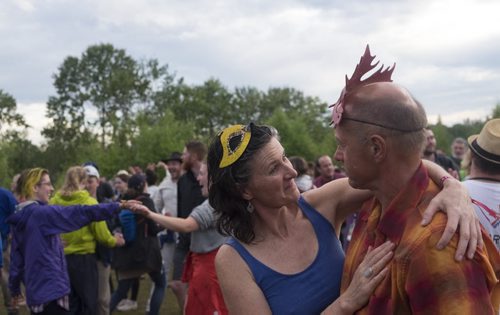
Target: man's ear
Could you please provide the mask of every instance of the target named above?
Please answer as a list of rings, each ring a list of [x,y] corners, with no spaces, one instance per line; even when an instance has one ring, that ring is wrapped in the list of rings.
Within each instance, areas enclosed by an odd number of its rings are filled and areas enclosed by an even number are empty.
[[[380,162],[384,160],[387,154],[387,143],[385,139],[379,135],[372,135],[370,138],[370,147],[371,153],[373,157],[376,162]]]

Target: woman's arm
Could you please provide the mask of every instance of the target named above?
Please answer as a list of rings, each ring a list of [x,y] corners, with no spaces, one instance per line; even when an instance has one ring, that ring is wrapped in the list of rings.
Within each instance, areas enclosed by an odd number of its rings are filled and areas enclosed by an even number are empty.
[[[423,160],[423,162],[428,171],[430,178],[439,185],[443,185],[442,191],[434,197],[423,215],[422,225],[427,225],[431,221],[434,214],[440,210],[446,213],[448,217],[447,225],[443,234],[436,246],[440,249],[444,248],[449,242],[455,233],[459,225],[460,227],[459,232],[460,236],[458,245],[455,256],[456,260],[460,261],[466,252],[469,259],[473,258],[477,246],[482,247],[483,243],[480,224],[473,207],[468,193],[465,187],[457,180],[452,177],[442,168],[431,161]]]
[[[272,314],[270,307],[263,293],[254,280],[251,272],[246,264],[235,250],[230,245],[224,245],[220,247],[215,260],[215,265],[219,282],[224,298],[225,303],[228,309],[230,314],[249,315],[259,314],[268,315]]]
[[[143,215],[159,224],[168,230],[171,230],[176,232],[187,233],[195,231],[199,229],[198,223],[190,215],[188,218],[184,218],[172,217],[159,214],[151,211],[144,207],[135,212]]]
[[[422,225],[427,225],[437,211],[442,210],[448,215],[447,227],[436,247],[442,248],[448,244],[460,225],[460,238],[455,257],[459,261],[467,251],[467,257],[472,258],[477,246],[482,247],[482,241],[480,225],[473,208],[467,191],[458,181],[449,176],[447,172],[435,163],[425,160],[423,162],[428,171],[430,178],[435,182],[440,184],[442,177],[448,177],[444,182],[442,192],[435,196],[424,213]],[[340,230],[341,225],[347,216],[359,210],[364,201],[372,196],[372,192],[354,189],[350,186],[347,179],[338,179],[328,183],[317,189],[311,190],[303,194],[304,198],[315,208],[332,223],[336,231]]]
[[[327,183],[319,188],[310,190],[304,193],[303,196],[307,202],[331,222],[336,231],[340,231],[340,227],[347,217],[360,209],[364,201],[373,196],[371,192],[367,190],[360,190],[352,188],[349,184],[347,178],[342,178]]]
[[[225,302],[230,314],[272,314],[271,309],[262,291],[255,281],[251,272],[246,264],[235,250],[230,245],[223,245],[218,252],[215,261],[215,265],[219,282],[224,298]],[[368,300],[378,285],[384,278],[388,272],[387,265],[392,258],[394,245],[393,243],[387,242],[373,250],[369,250],[363,261],[357,269],[351,283],[345,292],[326,309],[323,314],[337,314],[335,315],[351,314],[365,305]]]

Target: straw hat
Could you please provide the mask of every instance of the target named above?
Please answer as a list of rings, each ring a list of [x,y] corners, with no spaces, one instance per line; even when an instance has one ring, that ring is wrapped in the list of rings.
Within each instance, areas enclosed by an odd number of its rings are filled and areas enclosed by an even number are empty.
[[[481,131],[479,135],[473,135],[468,138],[469,146],[474,153],[486,160],[496,164],[500,164],[500,119],[492,119],[485,124]]]

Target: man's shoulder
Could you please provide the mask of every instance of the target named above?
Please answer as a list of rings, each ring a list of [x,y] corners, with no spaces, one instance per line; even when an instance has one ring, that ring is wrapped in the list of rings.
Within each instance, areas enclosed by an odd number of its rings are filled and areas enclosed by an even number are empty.
[[[319,176],[314,178],[313,181],[314,186],[316,186],[318,188],[325,184],[326,182],[323,176],[321,175]]]
[[[197,182],[193,172],[190,170],[187,171],[179,177],[178,182],[177,184],[180,185],[186,184],[188,183]]]
[[[460,169],[452,159],[445,155],[440,153],[436,153],[436,163],[441,166],[447,170],[449,168],[456,169]]]
[[[404,220],[405,221],[404,230],[401,236],[401,245],[406,246],[409,255],[420,247],[427,247],[430,243],[434,242],[434,248],[436,244],[445,230],[447,222],[447,216],[442,212],[437,212],[433,217],[430,223],[426,226],[422,226],[421,223],[424,213],[431,201],[439,192],[439,190],[434,182],[429,181],[428,185],[418,200],[416,208],[409,209]],[[435,236],[438,238],[434,240]]]

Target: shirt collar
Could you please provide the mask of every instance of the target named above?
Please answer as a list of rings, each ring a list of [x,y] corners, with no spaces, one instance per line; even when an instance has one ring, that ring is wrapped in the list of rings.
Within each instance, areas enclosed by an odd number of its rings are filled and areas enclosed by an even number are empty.
[[[427,188],[429,183],[429,177],[426,169],[421,162],[418,168],[408,183],[403,187],[381,215],[378,211],[374,211],[381,204],[374,198],[365,204],[366,208],[365,209],[370,209],[361,218],[369,221],[378,220],[378,216],[381,216],[377,228],[380,233],[384,235],[390,240],[395,243],[399,241],[405,229],[406,221],[409,214],[409,209],[416,209],[421,200],[420,200]]]

